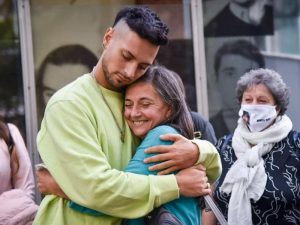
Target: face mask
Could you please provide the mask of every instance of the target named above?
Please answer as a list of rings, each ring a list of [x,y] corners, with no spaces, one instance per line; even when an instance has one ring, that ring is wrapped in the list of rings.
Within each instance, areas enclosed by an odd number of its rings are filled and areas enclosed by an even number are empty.
[[[277,115],[276,108],[276,106],[268,105],[252,105],[242,104],[239,113],[239,115],[246,123],[251,132],[259,132],[265,129],[266,128],[273,122]]]

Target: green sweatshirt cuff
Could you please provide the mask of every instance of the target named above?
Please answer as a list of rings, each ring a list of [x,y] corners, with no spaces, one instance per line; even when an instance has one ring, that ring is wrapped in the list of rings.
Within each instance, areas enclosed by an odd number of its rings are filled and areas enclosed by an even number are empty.
[[[179,193],[179,189],[175,175],[167,175],[157,176],[149,175],[151,184],[152,182],[154,183],[153,187],[155,188],[154,191],[156,196],[158,196],[155,200],[154,204],[154,208],[159,206],[175,199],[179,198],[180,194]]]
[[[212,152],[212,144],[210,142],[198,139],[193,139],[192,142],[198,146],[199,152],[200,152],[199,157],[196,163],[196,165],[201,164],[207,160],[210,156]]]
[[[193,138],[192,142],[197,145],[200,152],[198,160],[195,164],[202,164],[206,169],[206,173],[208,177],[210,183],[213,183],[220,175],[222,171],[222,166],[220,156],[217,150],[214,145],[209,142],[204,140],[194,139]]]

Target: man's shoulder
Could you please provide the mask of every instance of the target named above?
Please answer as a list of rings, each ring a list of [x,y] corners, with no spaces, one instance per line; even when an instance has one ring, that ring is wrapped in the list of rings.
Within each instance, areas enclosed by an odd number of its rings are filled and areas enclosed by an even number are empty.
[[[85,114],[86,115],[92,116],[95,112],[99,111],[99,102],[95,101],[95,98],[97,98],[97,90],[93,86],[90,80],[84,75],[77,79],[56,92],[49,100],[46,106],[45,113],[45,118],[48,115],[55,115],[66,116],[70,117],[73,115]]]
[[[81,98],[82,96],[86,96],[87,91],[90,87],[89,88],[90,83],[89,78],[86,74],[77,78],[77,79],[66,85],[57,91],[55,93],[50,99],[48,103],[50,105],[57,102],[62,101],[72,100],[77,98]]]

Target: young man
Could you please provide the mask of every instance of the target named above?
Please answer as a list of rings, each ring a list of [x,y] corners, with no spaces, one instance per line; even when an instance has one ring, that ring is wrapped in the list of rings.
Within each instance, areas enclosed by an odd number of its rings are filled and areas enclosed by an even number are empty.
[[[125,86],[142,76],[154,60],[161,44],[166,44],[168,29],[160,20],[154,12],[147,8],[139,7],[128,7],[118,12],[114,25],[106,31],[103,40],[104,51],[92,73],[84,75],[54,94],[47,106],[41,129],[37,138],[38,147],[41,157],[52,175],[67,196],[76,203],[109,215],[99,218],[79,213],[68,207],[67,200],[51,195],[47,195],[42,202],[34,224],[99,224],[103,225],[120,224],[122,218],[131,218],[140,217],[151,211],[155,207],[179,197],[179,193],[185,196],[195,196],[210,193],[204,171],[195,167],[184,169],[194,165],[198,161],[205,160],[208,154],[217,154],[215,148],[208,142],[202,140],[200,158],[198,148],[190,141],[178,135],[168,135],[170,140],[175,141],[175,145],[151,148],[149,152],[160,152],[164,153],[147,159],[148,162],[164,161],[149,169],[160,170],[164,173],[179,169],[183,170],[176,175],[156,176],[146,176],[122,172],[129,161],[139,141],[132,135],[128,126],[124,121],[123,114],[123,97],[122,92]]]

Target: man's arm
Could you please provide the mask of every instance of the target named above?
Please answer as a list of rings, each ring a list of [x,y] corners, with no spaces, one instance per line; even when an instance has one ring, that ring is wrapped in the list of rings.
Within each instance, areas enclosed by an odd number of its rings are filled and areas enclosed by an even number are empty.
[[[206,169],[207,176],[210,183],[212,183],[216,181],[221,174],[222,170],[222,165],[219,153],[213,144],[208,141],[196,139],[195,139],[191,141],[198,145],[198,147],[200,152],[200,156],[196,164],[202,164]]]
[[[172,142],[168,141],[164,141],[159,138],[162,134],[167,134],[165,133],[174,134],[178,134],[176,130],[168,126],[159,126],[152,130],[151,130],[138,148],[137,151],[125,170],[130,172],[148,175],[157,175],[158,173],[157,171],[148,169],[149,165],[144,163],[144,159],[146,159],[148,155],[144,151],[152,146],[171,146]],[[180,194],[186,196],[191,196],[193,191],[194,192],[197,188],[199,192],[197,196],[208,194],[211,190],[207,188],[208,179],[206,176],[206,169],[200,165],[198,166],[183,170],[183,171],[176,174],[176,178],[178,186],[179,186]],[[197,180],[198,185],[194,186],[195,184],[193,179]],[[151,165],[155,166],[156,162]],[[196,177],[191,176],[193,173]],[[160,154],[154,154],[157,156]],[[186,184],[190,183],[190,185]]]
[[[160,137],[164,140],[169,140],[174,142],[174,144],[169,146],[157,146],[149,148],[144,152],[149,153],[162,153],[145,159],[145,163],[162,162],[158,164],[148,168],[151,170],[163,170],[158,174],[167,174],[177,170],[190,167],[196,164],[202,164],[206,168],[206,172],[210,182],[213,182],[220,176],[222,169],[220,157],[218,152],[214,145],[207,141],[203,140],[199,140],[195,139],[191,141],[178,134],[168,134]]]

